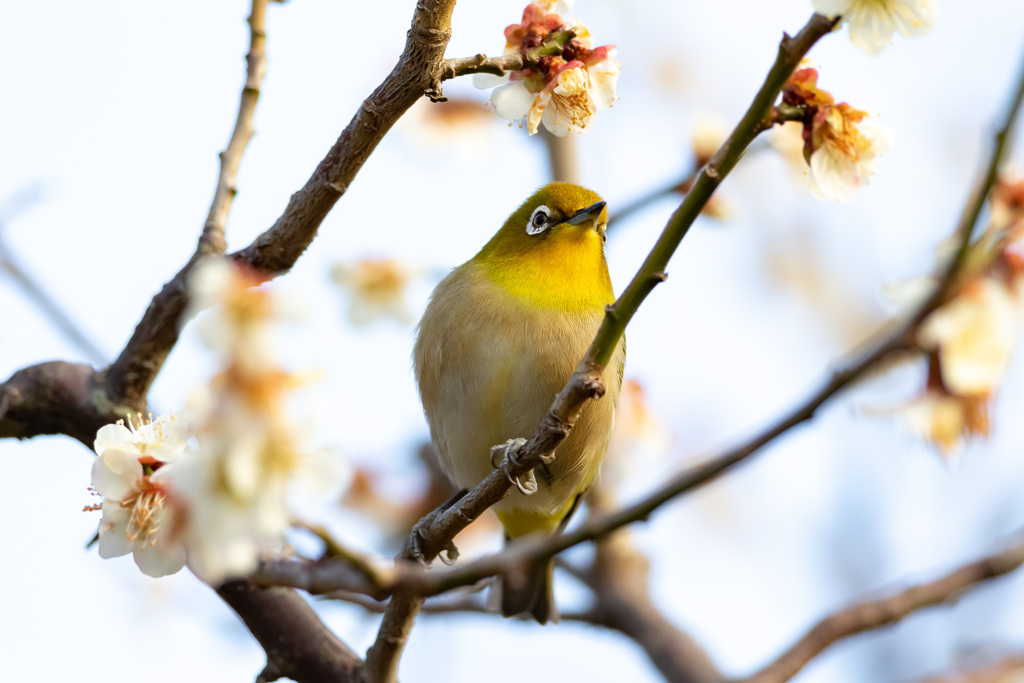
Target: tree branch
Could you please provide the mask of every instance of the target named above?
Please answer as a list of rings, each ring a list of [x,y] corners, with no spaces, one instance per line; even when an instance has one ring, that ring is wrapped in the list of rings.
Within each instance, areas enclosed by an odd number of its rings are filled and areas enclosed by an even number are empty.
[[[833,643],[850,636],[897,622],[913,612],[928,607],[940,605],[958,597],[959,593],[979,583],[1007,574],[1024,564],[1024,543],[1019,543],[1002,552],[962,567],[932,582],[913,586],[889,597],[853,605],[822,620],[802,638],[773,662],[741,683],[782,683],[791,679],[810,661]]]
[[[578,544],[598,539],[626,525],[645,520],[667,501],[710,482],[785,432],[811,419],[824,403],[896,354],[916,350],[915,333],[922,322],[943,303],[956,282],[965,258],[956,258],[944,272],[933,296],[917,308],[909,319],[862,354],[857,360],[834,372],[830,380],[809,399],[751,440],[685,471],[637,503],[611,514],[592,518],[574,530],[546,538],[525,537],[510,544],[501,553],[486,556],[456,568],[428,573],[409,567],[400,567],[394,584],[385,590],[419,596],[433,595],[487,578],[556,554]],[[542,455],[552,452],[570,428],[585,398],[579,399],[588,388],[587,364],[601,346],[597,339],[536,433],[521,451],[519,462],[510,467],[511,476],[520,476],[537,464]],[[455,505],[438,512],[426,532],[421,532],[420,549],[429,561],[451,542],[455,535],[507,492],[511,485],[504,473],[497,469]],[[995,181],[1024,99],[1024,68],[980,180],[956,229],[962,254],[966,253],[985,198]],[[343,588],[363,592],[349,582],[345,574],[351,568],[339,567],[338,585],[332,585],[330,567],[320,566],[316,575],[322,591]],[[631,285],[636,284],[648,267],[646,263]],[[305,575],[300,565],[292,568],[297,577]],[[683,201],[683,208],[690,203],[693,192]],[[593,377],[599,377],[600,365]],[[724,156],[721,149],[715,158]]]
[[[7,200],[0,212],[0,271],[5,271],[21,288],[26,295],[66,338],[82,352],[92,363],[103,364],[107,362],[106,354],[86,334],[72,319],[40,282],[22,267],[5,242],[6,229],[12,218],[40,200],[41,191],[38,185],[31,185]]]
[[[216,592],[239,616],[267,654],[267,666],[258,680],[267,682],[286,677],[302,683],[356,683],[362,660],[327,628],[308,604],[293,590],[281,588],[263,588],[246,581],[235,581],[222,585]]]
[[[441,65],[440,80],[448,80],[456,77],[480,73],[486,73],[498,76],[505,76],[508,71],[517,71],[537,66],[537,61],[541,56],[560,54],[565,44],[575,37],[573,30],[562,30],[551,33],[545,43],[530,50],[494,58],[489,58],[482,53],[466,58],[454,58],[444,60]]]
[[[442,550],[450,546],[455,535],[509,492],[511,477],[521,476],[551,457],[557,447],[567,436],[586,402],[603,396],[602,374],[635,311],[657,283],[665,279],[664,269],[681,240],[719,184],[732,168],[753,139],[786,81],[801,59],[818,39],[830,32],[835,22],[816,13],[794,39],[784,35],[775,63],[749,109],[728,140],[700,174],[692,190],[672,217],[640,270],[615,304],[609,308],[593,343],[564,388],[557,396],[540,426],[505,472],[496,470],[457,503],[433,516],[430,524],[407,543],[402,555],[407,561],[419,556],[429,562]],[[424,599],[415,595],[403,593],[392,598],[375,643],[367,654],[367,679],[373,683],[390,683],[396,679],[397,664],[410,628]]]
[[[626,531],[622,530],[599,541],[596,546],[593,567],[581,577],[594,594],[594,604],[586,614],[587,620],[591,623],[618,631],[638,644],[667,681],[678,683],[722,683],[723,677],[702,647],[688,634],[668,620],[651,598],[649,587],[649,561],[632,543]],[[608,489],[598,484],[586,498],[591,515],[599,515],[616,507],[614,497]]]
[[[128,405],[128,412],[145,411],[148,391],[179,337],[181,318],[187,304],[187,285],[192,269],[205,258],[223,253],[226,249],[225,228],[232,203],[237,191],[237,176],[242,156],[253,133],[253,119],[266,69],[265,46],[266,42],[265,23],[267,0],[253,0],[249,19],[250,31],[250,48],[246,57],[247,71],[234,128],[226,148],[220,155],[220,172],[213,200],[194,254],[181,270],[162,289],[154,298],[124,349],[109,369],[106,378],[106,392],[112,403]]]

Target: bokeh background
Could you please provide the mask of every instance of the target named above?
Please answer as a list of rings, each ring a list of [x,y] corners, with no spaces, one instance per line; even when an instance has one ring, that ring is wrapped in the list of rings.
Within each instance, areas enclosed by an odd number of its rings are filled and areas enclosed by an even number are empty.
[[[879,112],[897,136],[872,184],[849,206],[813,200],[779,154],[765,150],[744,160],[718,194],[731,219],[701,218],[670,265],[670,279],[651,296],[630,327],[627,376],[640,384],[657,427],[609,471],[624,501],[638,497],[670,474],[752,433],[810,393],[838,360],[892,313],[881,287],[931,271],[936,247],[954,226],[1024,54],[1024,6],[1017,0],[944,1],[934,31],[869,58],[838,33],[813,49],[823,87],[857,106]],[[6,254],[44,285],[109,360],[118,354],[152,296],[191,255],[215,186],[218,160],[234,121],[248,41],[247,2],[56,2],[8,3],[0,12],[0,201]],[[898,367],[845,395],[731,475],[666,507],[633,532],[652,563],[652,593],[672,619],[691,631],[728,675],[748,673],[771,659],[820,617],[872,590],[932,577],[1000,546],[1024,525],[1024,364],[1015,361],[994,407],[992,435],[947,463],[892,416],[924,383],[921,365]],[[294,271],[272,285],[298,299],[307,316],[284,333],[280,351],[288,367],[323,371],[298,406],[316,440],[374,479],[377,494],[397,503],[419,495],[428,479],[416,455],[427,434],[409,366],[413,324],[389,318],[358,327],[348,319],[349,295],[330,281],[335,264],[394,257],[419,273],[405,293],[409,315],[417,319],[438,276],[471,256],[549,172],[545,146],[485,113],[486,95],[464,79],[445,83],[445,94],[481,104],[459,109],[417,104],[376,150]],[[4,552],[0,572],[0,640],[7,679],[101,681],[251,680],[264,665],[263,653],[216,594],[187,573],[160,580],[147,579],[127,558],[105,562],[84,548],[98,520],[86,512],[91,454],[69,438],[0,441]],[[578,0],[575,11],[601,43],[616,43],[623,66],[618,102],[577,142],[584,181],[616,207],[690,170],[692,129],[709,113],[736,122],[771,64],[782,30],[798,31],[812,11],[807,0],[709,2]],[[403,46],[413,3],[294,0],[268,9],[268,71],[228,230],[230,247],[242,247],[274,221],[364,98],[389,71]],[[402,681],[490,681],[660,680],[638,647],[613,633],[575,624],[544,628],[480,615],[421,617],[402,663]],[[982,586],[960,601],[832,647],[795,679],[802,682],[911,681],[1024,646],[1024,573]],[[0,375],[46,359],[93,360],[63,338],[12,278],[0,275]],[[448,56],[501,52],[503,26],[519,19],[522,1],[495,0],[457,5]],[[613,280],[620,290],[640,263],[677,200],[665,199],[612,228],[607,249]],[[150,395],[156,409],[178,408],[211,371],[211,358],[188,328]],[[346,543],[390,555],[396,546],[370,513],[336,512],[330,526]],[[325,620],[359,653],[372,642],[378,619],[349,604],[318,603]],[[563,608],[581,607],[586,594],[562,577],[558,595]],[[467,554],[498,548],[497,534],[481,532],[462,544]]]

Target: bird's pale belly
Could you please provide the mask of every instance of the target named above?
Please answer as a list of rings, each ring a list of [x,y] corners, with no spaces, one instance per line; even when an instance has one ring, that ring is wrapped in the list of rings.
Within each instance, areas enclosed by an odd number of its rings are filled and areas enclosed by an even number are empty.
[[[429,311],[421,324],[421,335],[417,350],[417,371],[425,408],[443,468],[457,485],[469,489],[491,473],[490,448],[515,437],[529,438],[537,428],[553,400],[587,350],[600,323],[603,311],[588,313],[534,310],[493,294],[486,299],[499,302],[493,306],[480,305],[445,311]],[[587,405],[571,434],[558,449],[555,461],[546,472],[538,472],[539,491],[528,498],[517,491],[496,506],[497,510],[521,509],[549,516],[564,508],[569,500],[593,481],[605,452],[614,415],[614,393],[609,397]],[[606,383],[617,388],[621,356],[606,371]],[[459,329],[459,344],[451,343],[442,330]],[[425,344],[440,344],[436,349],[420,348]]]

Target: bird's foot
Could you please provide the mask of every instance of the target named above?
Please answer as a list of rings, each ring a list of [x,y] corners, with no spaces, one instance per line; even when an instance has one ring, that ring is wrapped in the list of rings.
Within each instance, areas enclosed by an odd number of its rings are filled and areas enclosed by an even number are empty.
[[[430,564],[424,551],[424,545],[431,545],[430,529],[437,517],[454,505],[466,495],[468,489],[460,489],[448,500],[414,524],[407,542],[407,548],[402,554],[425,566]],[[454,542],[450,541],[447,545],[438,555],[443,564],[450,566],[459,558],[459,551]]]
[[[533,469],[520,476],[513,474],[513,467],[519,466],[519,450],[528,442],[524,438],[508,439],[505,444],[495,446],[491,448],[490,455],[492,466],[503,471],[510,482],[524,495],[530,496],[538,490],[538,484]]]

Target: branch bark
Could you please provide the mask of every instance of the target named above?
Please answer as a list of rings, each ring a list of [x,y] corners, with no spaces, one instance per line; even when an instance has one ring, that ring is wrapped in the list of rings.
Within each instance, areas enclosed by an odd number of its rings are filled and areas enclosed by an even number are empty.
[[[402,555],[407,560],[421,558],[428,562],[451,545],[456,534],[509,492],[511,479],[520,477],[552,456],[557,446],[567,437],[586,401],[602,397],[604,390],[600,378],[633,314],[656,284],[664,280],[667,263],[704,205],[758,133],[782,87],[801,59],[817,40],[831,31],[835,22],[815,13],[795,38],[784,36],[775,62],[749,109],[728,140],[700,174],[692,190],[674,214],[636,276],[614,305],[610,306],[594,341],[567,384],[558,395],[538,429],[523,448],[509,461],[507,471],[496,470],[457,503],[433,516],[429,525],[407,543]],[[369,682],[390,683],[396,680],[398,661],[413,621],[424,599],[414,594],[402,593],[393,596],[374,645],[367,654],[366,668]]]
[[[107,372],[105,389],[110,401],[128,407],[126,412],[145,411],[148,391],[179,337],[182,316],[187,303],[187,285],[192,269],[206,258],[224,253],[226,248],[225,233],[227,220],[233,200],[237,193],[237,176],[242,156],[254,131],[253,120],[263,78],[266,72],[266,44],[265,21],[268,0],[253,0],[249,19],[250,31],[250,48],[246,58],[247,70],[235,124],[226,149],[220,154],[220,172],[213,200],[194,254],[181,270],[155,296],[126,346]]]
[[[327,628],[308,604],[293,590],[282,588],[263,588],[245,580],[224,584],[216,592],[238,615],[266,652],[268,664],[258,680],[267,682],[286,677],[299,682],[320,683],[342,683],[356,681],[362,660]]]
[[[411,567],[400,567],[393,585],[382,587],[387,591],[427,597],[501,573],[508,569],[558,554],[575,545],[603,537],[624,526],[647,519],[658,508],[674,498],[710,482],[792,428],[810,420],[830,398],[861,379],[895,354],[914,351],[916,331],[923,321],[944,302],[957,281],[984,202],[995,181],[1024,99],[1024,72],[1023,68],[987,164],[955,230],[960,240],[959,255],[944,272],[934,294],[911,314],[908,320],[888,334],[879,333],[882,340],[841,369],[834,372],[830,380],[809,399],[752,439],[684,472],[637,503],[616,512],[590,519],[572,531],[542,539],[526,537],[508,545],[504,551],[452,569],[427,573]],[[519,462],[510,466],[510,476],[521,476],[562,442],[585,399],[589,376],[585,371],[594,364],[595,349],[603,348],[597,339],[586,357],[556,400],[544,422],[521,452]],[[459,532],[488,507],[502,498],[511,486],[506,474],[497,469],[455,505],[438,512],[421,539],[420,546],[427,560],[432,560]],[[362,592],[346,578],[351,569],[339,567],[338,585],[332,585],[329,567],[320,566],[316,574],[321,590],[347,589]],[[305,584],[301,565],[289,568]],[[646,263],[632,283],[636,284],[648,267]],[[684,208],[691,202],[692,192],[683,203]]]
[[[1024,564],[1024,543],[1018,543],[1002,552],[962,567],[934,581],[914,586],[888,597],[854,605],[823,619],[790,648],[762,670],[738,683],[782,683],[791,679],[810,661],[833,643],[850,636],[897,622],[913,612],[928,607],[940,605],[957,598],[961,592],[978,584],[1009,573]]]

